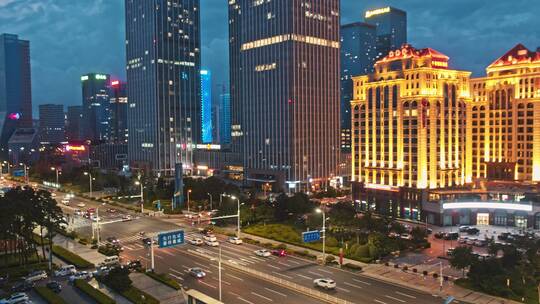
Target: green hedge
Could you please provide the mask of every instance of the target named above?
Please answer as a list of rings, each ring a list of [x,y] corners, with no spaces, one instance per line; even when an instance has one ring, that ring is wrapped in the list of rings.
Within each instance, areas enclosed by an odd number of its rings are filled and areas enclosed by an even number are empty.
[[[150,295],[140,290],[135,287],[131,286],[129,289],[123,292],[119,293],[131,302],[135,304],[158,304],[160,303],[157,299]],[[145,296],[145,300],[142,300],[141,296]]]
[[[67,302],[65,301],[58,295],[48,288],[46,287],[40,286],[42,287],[36,287],[34,288],[38,295],[44,299],[47,303],[52,304],[67,304]]]
[[[176,290],[180,290],[181,288],[180,284],[174,280],[170,278],[165,274],[160,274],[153,272],[145,272],[147,271],[143,272],[148,276],[155,280],[164,284]]]
[[[77,288],[100,304],[113,304],[117,302],[111,298],[107,295],[103,293],[99,290],[95,288],[85,281],[83,280],[75,280],[74,285]]]
[[[66,262],[75,266],[80,269],[86,269],[95,267],[94,264],[93,264],[79,256],[80,255],[75,254],[68,250],[62,247],[54,244],[52,249],[54,254]]]

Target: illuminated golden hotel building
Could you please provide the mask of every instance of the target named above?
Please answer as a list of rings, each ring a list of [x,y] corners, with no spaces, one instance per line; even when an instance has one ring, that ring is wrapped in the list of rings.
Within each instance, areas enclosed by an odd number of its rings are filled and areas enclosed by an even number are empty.
[[[472,178],[480,178],[529,181],[540,182],[540,53],[531,51],[519,44],[488,66],[486,70],[488,76],[471,80],[471,86],[473,97],[471,121],[472,125]]]
[[[540,52],[530,52],[520,44],[487,67],[487,77],[470,79],[471,72],[450,69],[448,56],[429,48],[416,49],[409,45],[404,45],[376,62],[373,74],[353,77],[354,89],[352,102],[352,164],[353,198],[359,210],[373,210],[381,214],[444,225],[487,223],[522,226],[540,226],[540,206],[523,205],[523,192],[517,188],[527,183],[526,193],[536,195],[540,194],[540,184],[532,184],[540,181]],[[463,198],[472,198],[469,205],[463,205]],[[504,206],[507,210],[499,211]]]
[[[369,200],[360,200],[366,204],[371,204],[383,213],[415,219],[419,219],[421,189],[433,189],[464,184],[467,180],[465,155],[470,152],[471,146],[467,147],[465,140],[467,134],[466,119],[467,106],[470,104],[469,83],[470,72],[447,69],[449,57],[432,49],[416,49],[409,45],[404,45],[400,50],[390,51],[389,55],[376,62],[373,74],[353,78],[354,90],[352,105],[352,127],[353,131],[352,160],[352,172],[353,180],[368,192],[372,190],[384,194]],[[411,202],[404,208],[402,201]]]

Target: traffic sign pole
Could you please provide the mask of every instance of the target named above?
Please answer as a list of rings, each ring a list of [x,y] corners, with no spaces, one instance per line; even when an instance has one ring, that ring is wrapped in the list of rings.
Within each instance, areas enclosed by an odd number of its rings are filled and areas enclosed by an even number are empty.
[[[153,244],[154,240],[152,236],[150,243],[151,257],[151,269],[153,273],[155,268],[154,253],[154,248]]]

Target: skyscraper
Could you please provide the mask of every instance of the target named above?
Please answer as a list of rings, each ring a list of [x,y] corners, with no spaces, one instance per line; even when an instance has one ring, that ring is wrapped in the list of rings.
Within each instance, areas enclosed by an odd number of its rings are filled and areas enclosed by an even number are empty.
[[[109,113],[108,115],[109,119],[108,128],[108,141],[112,143],[120,143],[127,144],[128,138],[127,113],[128,109],[127,88],[126,83],[118,80],[111,81],[111,83],[109,90],[110,99],[108,109]]]
[[[7,143],[9,138],[17,127],[32,127],[32,107],[31,84],[30,53],[30,43],[26,40],[20,40],[17,35],[9,34],[2,34],[0,37],[0,139],[0,153],[3,154],[7,153]]]
[[[201,80],[201,119],[202,139],[202,143],[212,143],[213,141],[212,105],[212,83],[211,72],[208,70],[200,70]]]
[[[69,141],[78,141],[82,140],[81,131],[82,121],[83,117],[82,112],[82,106],[69,106],[67,109],[66,135],[66,136]]]
[[[180,162],[191,167],[193,145],[201,140],[200,97],[200,0],[163,0],[147,1],[125,0],[126,21],[126,38],[128,101],[128,125],[129,129],[128,152],[131,165],[135,168],[148,168],[159,174],[170,175],[174,173],[175,163]]]
[[[347,24],[341,26],[341,119],[341,148],[343,152],[351,152],[351,107],[350,103],[353,98],[353,86],[352,77],[355,76],[368,74],[372,71],[373,65],[377,54],[376,49],[376,26],[361,22]]]
[[[65,117],[64,112],[63,105],[59,104],[44,104],[39,106],[39,116],[40,138],[41,143],[57,144],[65,141]]]
[[[391,50],[398,49],[404,44],[407,43],[407,15],[405,11],[391,7],[385,7],[367,11],[365,13],[365,22],[376,26],[377,42],[377,58],[385,57]]]
[[[217,116],[216,125],[218,128],[219,139],[219,143],[223,145],[231,143],[231,103],[230,94],[224,93],[219,95],[219,104]]]
[[[229,4],[229,17],[232,118],[233,149],[242,150],[245,178],[251,183],[274,183],[277,189],[288,188],[293,191],[325,183],[335,175],[339,158],[339,29],[339,0],[311,1],[295,1],[287,0],[265,1],[231,0]]]
[[[83,118],[82,123],[83,139],[97,142],[107,140],[108,130],[108,126],[109,116],[108,118],[109,94],[110,76],[106,74],[91,73],[81,76],[82,87],[83,111],[82,110]]]

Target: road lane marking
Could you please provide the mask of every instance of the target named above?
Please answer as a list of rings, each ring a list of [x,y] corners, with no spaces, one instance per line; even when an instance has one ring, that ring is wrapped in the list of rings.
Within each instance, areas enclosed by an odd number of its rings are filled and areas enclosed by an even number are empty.
[[[356,282],[361,283],[367,285],[371,285],[371,283],[360,280],[353,278],[352,280]]]
[[[346,282],[343,283],[343,284],[353,287],[357,288],[362,289],[363,287],[356,285]]]
[[[291,267],[292,265],[281,262],[278,262],[276,263],[287,267]]]
[[[397,291],[395,293],[403,296],[408,297],[412,299],[416,299],[416,297],[408,294]]]
[[[226,275],[235,279],[242,281],[243,281],[245,280],[241,278],[231,274],[226,273],[225,275]]]
[[[245,302],[249,304],[256,304],[252,302],[245,299],[241,297],[238,297],[238,299]]]
[[[336,289],[341,290],[345,292],[350,293],[350,290],[344,288],[338,287],[336,287]]]
[[[268,301],[273,302],[273,299],[269,298],[254,292],[251,292],[251,294],[252,294]]]
[[[265,287],[266,290],[282,296],[285,297],[287,297],[287,295],[283,293],[279,292],[269,288]]]
[[[198,282],[204,285],[206,285],[212,288],[217,289],[217,287],[211,284],[207,283],[202,280],[198,280]]]
[[[386,304],[388,303],[375,299],[373,300],[376,302],[382,304]]]
[[[296,274],[296,275],[305,279],[312,280],[313,280],[313,278],[306,276],[305,276],[301,274]]]
[[[390,299],[404,303],[407,301],[400,299],[387,295],[384,296]]]
[[[191,268],[184,265],[179,265],[182,267],[187,270]]]
[[[278,270],[282,270],[280,268],[272,265],[271,264],[267,264],[267,266]]]
[[[236,297],[240,297],[241,296],[233,292],[228,291],[230,292],[228,293]]]
[[[169,273],[169,275],[176,279],[183,281],[184,281],[184,278],[177,276],[173,274]]]
[[[164,253],[170,256],[174,256],[172,257],[176,256],[174,254],[167,251],[161,251],[161,253]]]
[[[317,273],[310,271],[307,272],[309,273],[320,277],[324,277],[325,276],[319,273]]]
[[[321,269],[320,268],[316,270],[323,272],[330,274],[333,274],[333,272],[327,270]]]
[[[289,259],[288,262],[298,265],[302,263],[295,261],[291,259]]]
[[[173,268],[169,268],[169,270],[175,273],[180,274],[182,275],[183,273],[182,272],[177,270]]]
[[[205,271],[209,273],[212,273],[212,271],[210,271],[206,266],[208,265],[204,265],[200,263],[196,262],[194,262],[195,264],[199,266]]]
[[[289,279],[293,279],[293,277],[283,274],[273,271],[272,273],[285,277]]]

